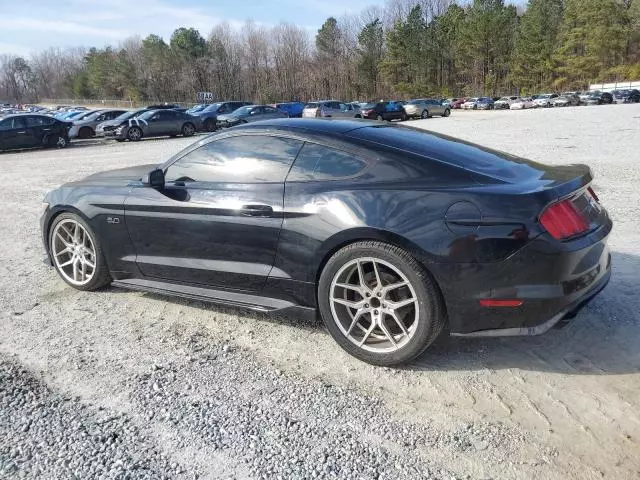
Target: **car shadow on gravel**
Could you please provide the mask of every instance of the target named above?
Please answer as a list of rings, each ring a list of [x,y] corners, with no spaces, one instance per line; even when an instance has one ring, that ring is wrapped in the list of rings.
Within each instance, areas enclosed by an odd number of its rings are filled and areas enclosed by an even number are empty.
[[[640,263],[639,256],[612,252],[612,278],[605,290],[579,312],[577,316],[561,328],[554,328],[541,336],[525,337],[464,338],[442,336],[419,358],[405,368],[411,370],[442,371],[451,370],[494,370],[514,368],[533,371],[540,371],[579,375],[596,375],[633,374],[640,372]]]

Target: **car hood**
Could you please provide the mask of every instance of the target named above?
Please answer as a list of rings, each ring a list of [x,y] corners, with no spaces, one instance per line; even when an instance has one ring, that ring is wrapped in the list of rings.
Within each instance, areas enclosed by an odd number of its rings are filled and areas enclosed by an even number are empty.
[[[238,121],[241,117],[236,115],[230,114],[221,114],[223,115],[218,115],[217,118],[220,121],[224,121],[231,122]]]
[[[133,182],[140,181],[144,175],[148,173],[152,170],[157,167],[157,164],[146,164],[137,166],[99,172],[88,176],[81,180],[67,184],[75,186],[90,185],[113,186],[125,186]]]

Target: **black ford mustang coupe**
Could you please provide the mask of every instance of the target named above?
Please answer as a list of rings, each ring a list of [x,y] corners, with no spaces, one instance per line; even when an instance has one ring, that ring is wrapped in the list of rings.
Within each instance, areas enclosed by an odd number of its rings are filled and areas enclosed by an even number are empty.
[[[94,174],[81,181],[66,184],[46,194],[41,230],[49,259],[65,282],[80,290],[93,290],[109,284],[266,311],[295,310],[295,314],[320,312],[328,331],[345,351],[371,364],[392,365],[410,361],[428,347],[443,330],[460,335],[531,335],[543,333],[563,319],[570,318],[609,282],[611,262],[606,240],[613,224],[591,187],[592,173],[586,165],[547,166],[438,134],[407,127],[362,120],[284,119],[253,123],[208,136],[160,165],[146,165]]]

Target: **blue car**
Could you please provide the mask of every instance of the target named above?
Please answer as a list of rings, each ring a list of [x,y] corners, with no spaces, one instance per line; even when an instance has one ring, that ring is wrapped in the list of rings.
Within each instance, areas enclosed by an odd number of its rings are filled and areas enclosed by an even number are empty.
[[[279,103],[272,105],[276,108],[285,112],[292,118],[298,118],[302,117],[302,112],[304,108],[305,104],[300,102],[285,102],[283,103]]]

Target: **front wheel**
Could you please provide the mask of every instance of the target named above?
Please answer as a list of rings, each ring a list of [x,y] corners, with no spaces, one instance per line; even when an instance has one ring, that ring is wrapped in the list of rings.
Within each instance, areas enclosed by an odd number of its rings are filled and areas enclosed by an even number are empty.
[[[132,126],[129,130],[127,134],[128,139],[131,141],[138,141],[142,138],[143,134],[141,129],[136,126]]]
[[[427,119],[429,116],[429,112],[427,110],[423,110],[421,114],[421,118],[423,119]]]
[[[66,148],[70,142],[66,136],[59,134],[55,135],[52,135],[47,138],[47,146],[54,148]]]
[[[376,120],[378,121],[382,121],[384,120],[382,116],[383,115],[377,115]]]
[[[188,137],[193,136],[195,133],[195,127],[193,124],[189,123],[185,123],[183,126],[181,131],[183,136]]]
[[[204,124],[204,130],[208,132],[214,132],[216,129],[216,122],[212,119],[207,119]]]
[[[318,291],[319,308],[324,322],[329,332],[339,345],[350,354],[370,364],[388,366],[406,363],[421,354],[441,333],[445,320],[445,314],[437,287],[427,271],[407,252],[395,246],[375,241],[364,241],[349,245],[340,250],[328,261],[321,274]]]
[[[450,109],[446,109],[443,115],[444,117],[448,117],[451,113]]]
[[[95,290],[105,286],[112,281],[98,240],[89,226],[81,217],[67,211],[56,217],[51,227],[49,235],[49,245],[50,255],[57,272],[66,283],[79,290]]]
[[[403,112],[401,114],[400,120],[403,121],[407,121],[408,119],[407,113]]]

